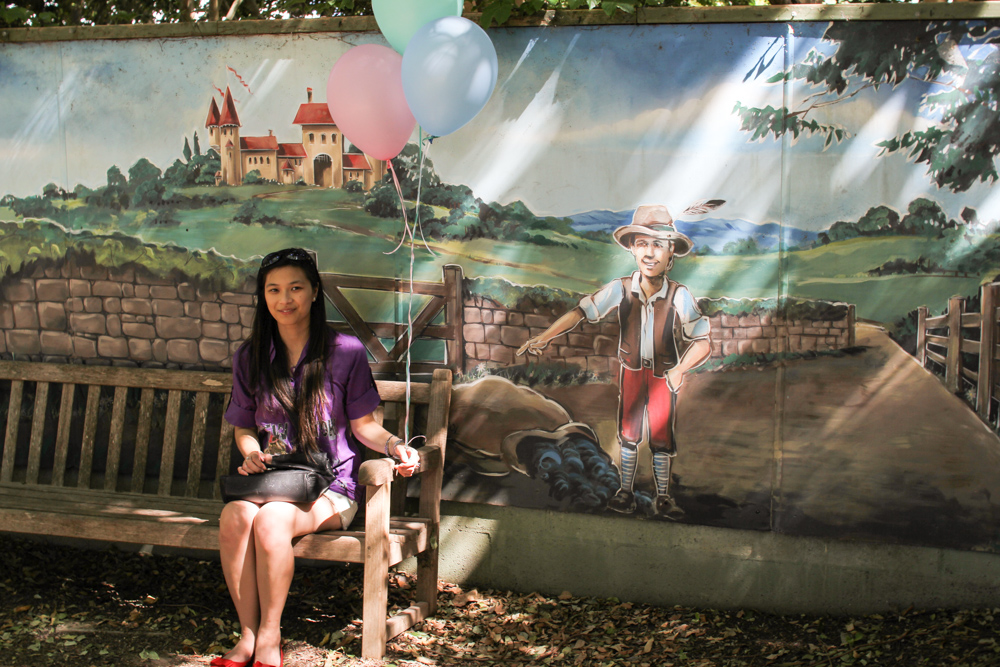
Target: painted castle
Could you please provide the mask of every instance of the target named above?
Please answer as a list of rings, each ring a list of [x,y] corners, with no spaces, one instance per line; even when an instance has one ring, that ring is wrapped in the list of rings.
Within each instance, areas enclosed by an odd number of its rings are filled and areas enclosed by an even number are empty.
[[[267,136],[240,136],[241,124],[231,92],[227,86],[221,110],[213,95],[206,123],[211,147],[219,153],[222,167],[216,177],[216,184],[240,185],[247,174],[256,170],[263,178],[285,184],[295,184],[301,180],[307,184],[341,189],[347,182],[358,181],[367,192],[385,173],[385,163],[360,153],[345,152],[343,136],[332,118],[326,102],[313,102],[312,88],[307,88],[307,101],[299,106],[293,124],[301,126],[302,143],[280,143],[270,129]]]

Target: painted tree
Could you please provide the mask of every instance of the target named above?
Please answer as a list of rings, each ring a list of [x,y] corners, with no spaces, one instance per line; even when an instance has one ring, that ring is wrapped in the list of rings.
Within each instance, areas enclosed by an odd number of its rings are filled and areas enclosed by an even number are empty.
[[[738,103],[733,111],[741,117],[743,131],[750,132],[754,141],[772,135],[777,139],[790,132],[794,137],[816,135],[825,137],[825,145],[844,140],[849,134],[843,127],[820,123],[812,116],[817,109],[841,103],[869,88],[896,87],[910,81],[936,85],[921,98],[920,110],[925,117],[936,120],[926,129],[907,132],[880,142],[881,155],[901,153],[917,164],[926,164],[928,176],[937,187],[955,192],[967,191],[976,181],[993,183],[998,178],[996,158],[1000,148],[1000,32],[994,24],[979,22],[940,21],[936,22],[860,23],[837,22],[830,25],[821,39],[827,48],[816,48],[789,70],[771,77],[768,82],[803,81],[818,90],[803,99],[799,108],[753,108]]]

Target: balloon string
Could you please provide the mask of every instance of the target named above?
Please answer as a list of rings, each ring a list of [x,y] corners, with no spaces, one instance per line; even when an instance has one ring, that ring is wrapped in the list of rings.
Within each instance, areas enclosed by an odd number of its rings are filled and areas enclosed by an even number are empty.
[[[418,127],[418,151],[419,155],[418,170],[418,183],[416,203],[415,223],[415,227],[419,230],[422,242],[425,248],[432,256],[437,257],[437,255],[429,246],[424,236],[420,219],[420,210],[422,179],[424,160],[427,154],[423,149],[423,138],[422,129]],[[428,137],[428,143],[432,142],[433,137]]]
[[[385,252],[383,254],[392,255],[404,244],[408,235],[413,241],[413,236],[412,231],[408,223],[405,205],[400,184],[392,163],[391,159],[387,161],[400,204],[403,218],[403,233],[399,242],[395,248],[391,251]]]

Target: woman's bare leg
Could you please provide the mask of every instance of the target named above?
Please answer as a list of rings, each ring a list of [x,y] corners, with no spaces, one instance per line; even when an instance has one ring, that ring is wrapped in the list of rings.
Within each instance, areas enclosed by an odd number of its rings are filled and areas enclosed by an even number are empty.
[[[280,621],[294,571],[294,557],[292,540],[296,537],[324,530],[334,530],[340,527],[340,518],[326,498],[322,497],[311,505],[274,502],[265,504],[256,515],[253,530],[256,548],[258,598],[260,603],[260,617],[255,652],[255,659],[266,665],[279,665],[281,634]]]
[[[241,629],[241,638],[234,648],[223,657],[238,662],[248,662],[253,655],[260,618],[257,583],[255,542],[253,534],[254,519],[261,508],[257,505],[243,501],[233,501],[225,505],[220,517],[220,533],[219,537],[221,562],[228,588],[236,609]]]

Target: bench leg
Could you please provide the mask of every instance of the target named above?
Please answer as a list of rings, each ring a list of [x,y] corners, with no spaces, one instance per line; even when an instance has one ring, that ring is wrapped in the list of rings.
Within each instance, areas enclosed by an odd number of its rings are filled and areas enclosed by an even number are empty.
[[[436,613],[438,590],[438,536],[435,534],[431,536],[432,546],[417,556],[417,583],[416,600],[426,606],[426,615],[430,616]]]
[[[381,659],[385,656],[388,584],[389,548],[389,520],[390,484],[377,487],[367,486],[363,602],[362,657],[369,659]]]

